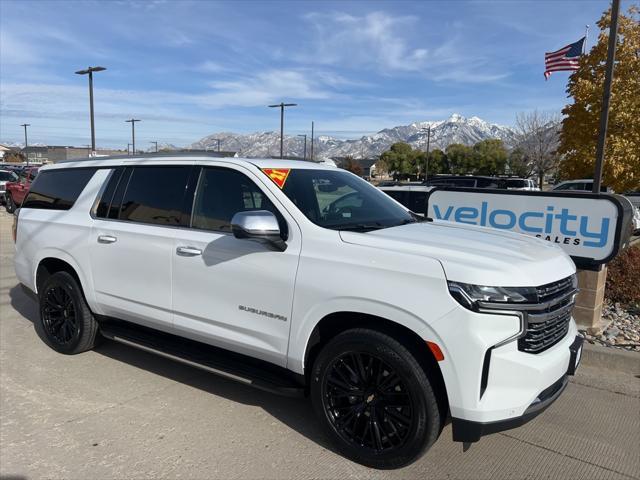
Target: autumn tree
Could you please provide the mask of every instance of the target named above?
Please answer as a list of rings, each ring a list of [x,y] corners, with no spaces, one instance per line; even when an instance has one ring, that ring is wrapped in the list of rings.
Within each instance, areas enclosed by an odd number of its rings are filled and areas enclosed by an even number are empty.
[[[362,176],[363,172],[363,169],[359,162],[355,160],[352,156],[346,156],[341,163],[341,168],[355,174],[355,175]]]
[[[640,189],[640,30],[639,7],[631,6],[626,14],[619,17],[617,46],[611,97],[603,173],[603,183],[610,186],[617,192]],[[566,106],[562,112],[566,117],[562,123],[558,152],[564,156],[559,170],[562,178],[570,179],[581,178],[593,178],[595,167],[595,157],[601,111],[609,29],[611,13],[606,11],[597,23],[601,31],[598,40],[589,53],[581,58],[579,69],[572,74],[568,82],[567,93],[574,98],[574,103]]]

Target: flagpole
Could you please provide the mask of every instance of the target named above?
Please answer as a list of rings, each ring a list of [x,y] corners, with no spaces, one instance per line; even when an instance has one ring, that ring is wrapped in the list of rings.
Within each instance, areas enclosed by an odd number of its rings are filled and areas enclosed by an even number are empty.
[[[588,37],[589,26],[588,23],[585,27],[585,39],[583,45],[583,54],[585,54],[586,53]]]
[[[595,162],[595,169],[593,185],[593,193],[600,193],[601,184],[605,151],[611,89],[614,70],[615,54],[617,39],[619,8],[620,0],[612,0],[611,14],[606,65],[600,123]]]

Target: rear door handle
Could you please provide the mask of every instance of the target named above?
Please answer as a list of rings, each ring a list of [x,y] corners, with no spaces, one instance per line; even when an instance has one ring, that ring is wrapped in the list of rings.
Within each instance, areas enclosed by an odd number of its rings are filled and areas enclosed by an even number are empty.
[[[99,235],[97,241],[98,239],[98,243],[109,244],[114,243],[118,240],[115,236],[107,235]]]
[[[199,249],[194,247],[186,246],[179,246],[181,247],[177,247],[176,252],[178,255],[183,256],[189,257],[198,256],[202,254],[202,250]]]

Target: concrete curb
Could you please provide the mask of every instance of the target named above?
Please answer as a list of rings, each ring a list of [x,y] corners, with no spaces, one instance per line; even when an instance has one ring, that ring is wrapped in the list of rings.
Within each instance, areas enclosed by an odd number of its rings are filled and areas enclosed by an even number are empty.
[[[591,366],[624,372],[635,375],[640,374],[640,353],[622,350],[614,348],[591,344],[585,340],[582,355],[582,363],[586,365]]]

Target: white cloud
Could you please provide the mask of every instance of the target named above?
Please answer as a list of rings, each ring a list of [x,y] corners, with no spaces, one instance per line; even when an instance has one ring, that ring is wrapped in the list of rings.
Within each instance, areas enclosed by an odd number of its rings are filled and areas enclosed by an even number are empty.
[[[201,96],[201,99],[205,105],[213,107],[240,106],[249,107],[260,106],[279,101],[301,99],[327,99],[335,95],[328,87],[335,83],[337,77],[331,76],[325,78],[321,75],[311,75],[303,71],[291,70],[269,70],[250,76],[242,77],[232,81],[216,81],[209,84],[215,92]]]
[[[5,27],[0,30],[0,62],[4,68],[17,65],[31,65],[36,63],[41,59],[34,48],[27,42],[23,41],[18,37],[9,32]]]
[[[136,90],[96,88],[95,93],[96,108],[102,116],[119,117],[125,118],[130,115],[152,115],[169,119],[186,118],[192,116],[194,109],[220,109],[230,107],[260,107],[283,100],[314,99],[325,99],[335,96],[330,86],[337,81],[333,76],[324,81],[322,75],[315,77],[307,73],[293,70],[268,70],[231,81],[218,81],[209,83],[209,89],[198,93],[182,93],[160,90]],[[3,82],[0,86],[0,110],[2,117],[30,117],[75,119],[86,117],[87,92],[85,85],[75,85],[27,83],[11,83]]]
[[[402,32],[417,22],[419,18],[412,16],[394,16],[381,12],[374,12],[361,16],[356,16],[343,13],[313,13],[306,16],[307,20],[311,22],[316,30],[316,50],[309,58],[327,64],[347,63],[356,64],[375,64],[378,68],[408,71],[418,71],[424,68],[428,53],[425,48],[410,48]]]
[[[507,77],[508,73],[496,70],[486,56],[473,53],[462,31],[463,25],[453,24],[447,36],[447,40],[433,46],[417,42],[426,42],[430,37],[424,33],[424,21],[415,16],[396,16],[382,12],[374,12],[359,16],[336,12],[332,13],[310,13],[303,18],[311,22],[316,32],[313,51],[297,57],[297,61],[303,61],[358,69],[372,68],[385,75],[395,75],[399,73],[417,74],[436,81],[450,81],[474,83],[491,82]],[[423,32],[416,32],[418,26]]]

